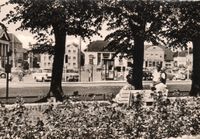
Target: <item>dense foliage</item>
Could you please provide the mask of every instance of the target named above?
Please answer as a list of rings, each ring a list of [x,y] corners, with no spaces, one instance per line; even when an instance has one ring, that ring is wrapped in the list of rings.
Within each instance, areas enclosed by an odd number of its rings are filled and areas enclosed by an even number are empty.
[[[43,105],[33,105],[26,108],[20,100],[15,107],[7,108],[3,105],[1,105],[0,110],[1,117],[0,118],[0,137],[4,139],[7,138],[15,138],[34,139],[42,137],[51,139],[56,138],[60,139],[65,138],[137,138],[141,137],[145,139],[157,139],[175,137],[180,137],[184,135],[192,135],[194,136],[200,134],[200,107],[199,98],[189,98],[164,101],[160,97],[152,107],[145,107],[142,99],[139,99],[133,103],[132,107],[127,107],[124,105],[114,104],[116,103],[111,104],[107,102],[78,102],[66,101],[58,105],[49,104],[49,106]]]

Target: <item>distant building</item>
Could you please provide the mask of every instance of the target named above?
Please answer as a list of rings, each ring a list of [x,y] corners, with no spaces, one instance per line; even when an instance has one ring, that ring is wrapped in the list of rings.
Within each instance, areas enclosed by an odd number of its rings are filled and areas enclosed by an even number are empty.
[[[79,45],[78,45],[74,43],[67,45],[65,51],[64,63],[64,67],[65,69],[69,69],[78,70],[79,68],[80,62],[82,62],[78,60],[80,60],[79,57],[80,50],[79,49]],[[47,69],[52,69],[53,61],[54,56],[47,53],[43,53],[45,54],[40,54],[39,62],[40,68]]]
[[[95,69],[93,70],[97,70],[101,71],[102,75],[102,79],[112,80],[118,78],[122,78],[124,79],[126,73],[125,73],[128,66],[128,60],[124,58],[121,57],[120,54],[116,56],[114,54],[116,53],[107,50],[106,47],[108,44],[108,42],[102,40],[98,40],[90,43],[87,47],[84,52],[85,54],[85,68],[87,68],[91,71],[91,67]]]
[[[170,49],[166,48],[163,46],[146,45],[144,51],[144,68],[148,68],[150,69],[155,68],[157,64],[162,64],[163,68],[164,67],[170,68],[173,67],[173,53]]]
[[[10,39],[8,33],[7,35],[7,31],[6,33],[3,29],[0,29],[0,68],[5,68],[5,66],[7,58],[7,52],[8,52],[10,48],[9,44],[10,46]]]
[[[25,51],[22,47],[22,43],[14,34],[10,33],[9,32],[10,41],[10,45],[12,52],[11,60],[12,62],[12,67],[21,67],[23,60],[23,55],[25,54],[22,54],[26,52]]]
[[[40,54],[40,60],[39,58],[40,61],[40,65],[39,63],[40,68],[45,69],[52,69],[53,61],[53,55],[47,54],[49,53],[43,53],[45,54]]]
[[[23,66],[24,62],[28,62],[28,50],[24,48],[23,47],[22,43],[13,33],[9,33],[10,43],[10,48],[12,51],[11,59],[12,67],[13,68],[23,68]]]
[[[193,53],[193,49],[190,48],[189,50],[184,50],[175,52],[174,55],[174,66],[177,67],[185,67],[191,69],[192,69]]]
[[[12,53],[10,57],[10,63],[12,66],[12,68],[24,68],[22,67],[25,59],[26,61],[27,59],[27,49],[26,49],[22,47],[22,43],[15,35],[11,33],[7,33],[1,29],[0,30],[0,67],[4,68],[6,63],[6,59],[7,53],[8,51],[12,51]]]
[[[80,53],[79,45],[75,43],[73,43],[68,45],[67,45],[65,50],[65,54],[64,65],[65,69],[71,69],[78,70],[80,66],[80,57],[78,56],[81,56]]]

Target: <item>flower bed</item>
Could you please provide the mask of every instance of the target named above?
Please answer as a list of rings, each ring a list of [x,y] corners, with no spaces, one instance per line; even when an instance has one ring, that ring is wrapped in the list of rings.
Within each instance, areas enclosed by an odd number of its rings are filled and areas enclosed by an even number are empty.
[[[200,98],[164,100],[161,98],[157,98],[156,103],[150,107],[143,107],[143,101],[139,96],[131,107],[108,102],[74,102],[67,100],[61,104],[56,105],[51,103],[47,105],[39,105],[27,106],[23,104],[23,101],[18,101],[14,107],[5,107],[2,103],[0,110],[0,138],[6,139],[7,138],[18,139],[16,138],[29,139],[47,138],[49,139],[86,138],[121,138],[125,139],[132,138],[156,139],[171,138],[190,137],[192,138],[199,137],[200,131]]]

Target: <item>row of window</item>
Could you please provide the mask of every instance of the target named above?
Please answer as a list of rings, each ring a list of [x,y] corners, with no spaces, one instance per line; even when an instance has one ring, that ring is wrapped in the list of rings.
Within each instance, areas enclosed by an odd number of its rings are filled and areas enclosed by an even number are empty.
[[[51,66],[51,63],[49,61],[48,63],[44,62],[44,67],[49,66],[47,67]]]
[[[68,50],[68,53],[72,52],[72,50]],[[73,50],[73,53],[76,53],[76,50]]]
[[[71,59],[71,56],[68,56],[68,59]],[[74,59],[76,59],[75,55],[73,58]]]
[[[44,66],[44,67],[48,66],[48,67],[52,65],[50,62],[46,63],[45,61]],[[68,63],[68,65],[72,65],[71,64],[74,66],[78,65],[75,63]]]
[[[78,64],[74,63],[68,63],[68,65],[74,64],[72,65],[75,66]]]
[[[154,62],[156,61],[145,61],[145,67],[154,67],[159,64],[163,65],[162,64],[162,62],[160,61]]]
[[[149,54],[148,53],[144,55],[149,56],[159,56],[160,55],[160,58],[164,57],[160,54],[152,54],[153,53]]]
[[[51,56],[44,56],[43,60],[44,58],[44,62],[48,57],[48,60],[52,60],[53,57]]]

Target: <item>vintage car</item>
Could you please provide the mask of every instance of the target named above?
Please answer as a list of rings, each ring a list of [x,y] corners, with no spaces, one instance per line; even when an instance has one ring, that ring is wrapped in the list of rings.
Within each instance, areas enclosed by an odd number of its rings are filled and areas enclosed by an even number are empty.
[[[184,80],[188,77],[183,73],[178,71],[179,70],[175,71],[171,69],[168,69],[165,71],[167,75],[167,78],[170,80]]]
[[[152,72],[147,69],[143,69],[143,80],[152,80],[153,78]]]
[[[32,75],[33,79],[37,82],[42,81],[40,82],[51,81],[52,73],[51,69],[39,69],[34,73]]]
[[[68,69],[66,71],[65,70],[63,74],[65,77],[65,81],[70,82],[78,82],[79,80],[79,75],[78,71],[74,70],[70,69],[72,70]]]

